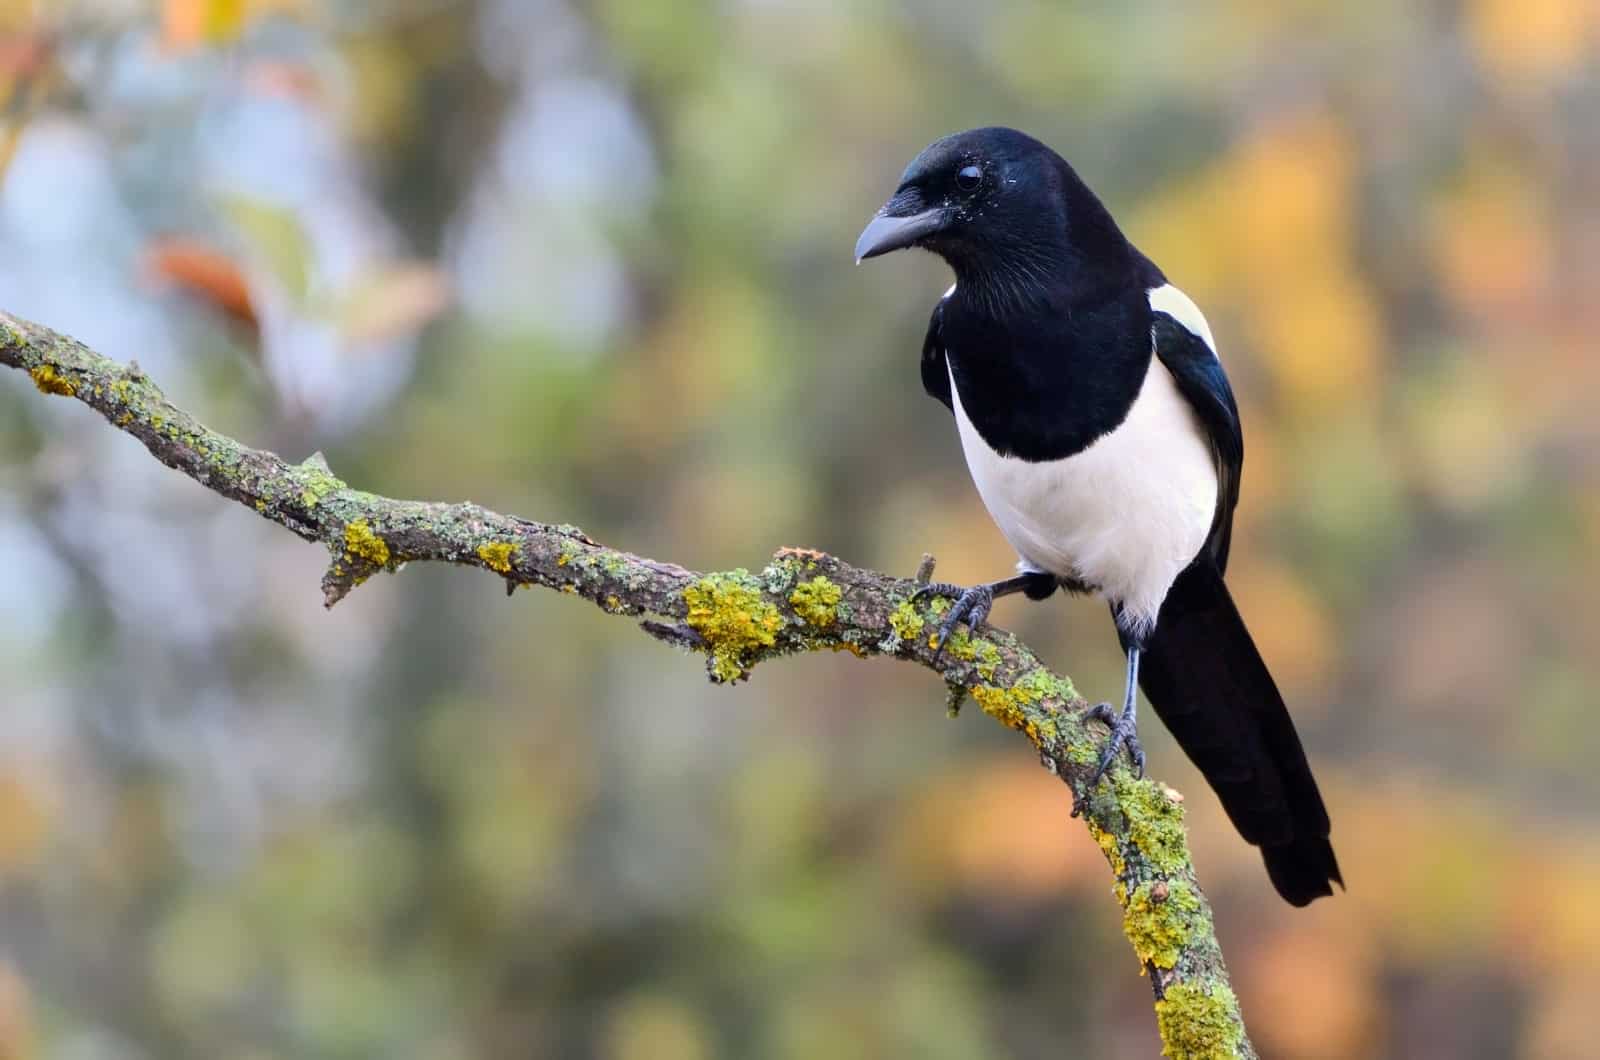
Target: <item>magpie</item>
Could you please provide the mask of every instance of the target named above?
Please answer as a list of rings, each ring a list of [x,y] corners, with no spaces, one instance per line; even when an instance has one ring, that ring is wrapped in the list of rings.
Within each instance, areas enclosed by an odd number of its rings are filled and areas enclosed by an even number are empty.
[[[862,232],[855,249],[856,261],[915,246],[940,254],[956,278],[933,312],[921,353],[922,386],[953,414],[970,473],[987,510],[1019,558],[1016,576],[969,588],[937,583],[927,589],[955,600],[940,628],[939,650],[959,621],[980,628],[997,597],[1020,592],[1041,601],[1060,588],[1107,600],[1127,663],[1122,709],[1092,708],[1111,729],[1091,788],[1124,748],[1141,774],[1145,762],[1136,727],[1139,688],[1210,784],[1242,838],[1260,848],[1270,879],[1283,899],[1300,907],[1344,884],[1329,839],[1331,823],[1292,720],[1224,582],[1243,457],[1240,417],[1209,326],[1198,307],[1125,237],[1106,208],[1058,153],[1017,130],[990,126],[934,141],[908,165],[897,189]]]

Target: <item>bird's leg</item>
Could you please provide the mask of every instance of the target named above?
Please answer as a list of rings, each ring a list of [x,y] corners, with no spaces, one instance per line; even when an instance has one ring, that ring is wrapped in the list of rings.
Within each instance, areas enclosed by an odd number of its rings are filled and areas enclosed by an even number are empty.
[[[1137,702],[1140,649],[1136,644],[1128,647],[1128,659],[1124,705],[1119,717],[1107,703],[1100,703],[1090,709],[1087,716],[1106,723],[1112,729],[1088,788],[1092,789],[1098,784],[1122,748],[1126,747],[1138,777],[1144,776],[1145,756],[1137,735]]]
[[[931,582],[918,588],[911,596],[912,601],[929,594],[948,597],[954,600],[940,627],[935,653],[936,661],[958,623],[964,620],[975,634],[986,620],[996,598],[1021,592],[1036,600],[1046,599],[1058,586],[1055,576],[1041,572],[1028,571],[1007,579],[966,587],[943,582]]]

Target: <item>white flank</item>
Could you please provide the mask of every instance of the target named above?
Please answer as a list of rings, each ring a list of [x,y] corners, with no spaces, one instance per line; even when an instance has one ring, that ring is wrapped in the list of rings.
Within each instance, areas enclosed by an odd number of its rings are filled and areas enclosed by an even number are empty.
[[[1217,356],[1217,347],[1206,319],[1196,304],[1179,289],[1169,283],[1149,290],[1148,295],[1149,303],[1152,309],[1169,315],[1182,326],[1204,341],[1213,354]]]
[[[966,416],[952,372],[952,404],[969,470],[987,509],[1026,567],[1080,579],[1121,608],[1136,635],[1151,629],[1173,581],[1203,547],[1213,518],[1218,486],[1211,448],[1167,369],[1154,357],[1140,391],[1124,422],[1079,453],[1062,460],[1032,463],[993,451]]]

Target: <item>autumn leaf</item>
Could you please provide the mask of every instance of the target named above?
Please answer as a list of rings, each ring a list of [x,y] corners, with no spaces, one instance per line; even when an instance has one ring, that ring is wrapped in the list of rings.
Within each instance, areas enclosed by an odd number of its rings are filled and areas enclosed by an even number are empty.
[[[175,52],[189,51],[201,46],[232,43],[241,34],[250,14],[251,5],[248,0],[166,0],[163,9],[163,41],[169,50]]]
[[[191,238],[171,237],[154,242],[146,251],[143,262],[144,275],[158,286],[176,288],[208,305],[254,332],[258,331],[259,323],[247,280],[234,260],[214,248]]]

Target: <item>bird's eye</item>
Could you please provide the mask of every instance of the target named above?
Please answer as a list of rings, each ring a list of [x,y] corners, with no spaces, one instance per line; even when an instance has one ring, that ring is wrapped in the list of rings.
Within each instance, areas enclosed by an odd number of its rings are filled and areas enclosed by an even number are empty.
[[[956,175],[956,182],[959,188],[968,191],[976,189],[982,181],[982,169],[976,165],[967,165],[959,170]]]

